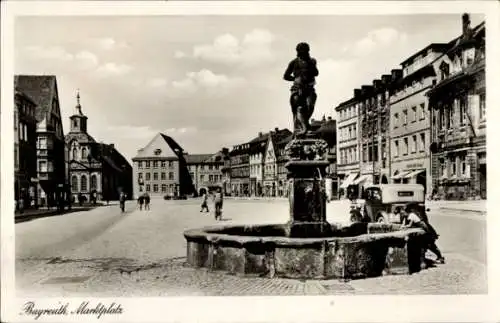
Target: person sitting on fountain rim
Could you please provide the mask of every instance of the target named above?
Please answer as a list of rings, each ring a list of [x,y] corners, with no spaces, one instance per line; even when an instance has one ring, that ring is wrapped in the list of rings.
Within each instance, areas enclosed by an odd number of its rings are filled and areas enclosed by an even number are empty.
[[[317,97],[314,87],[315,83],[315,79],[319,74],[316,60],[310,56],[310,49],[307,43],[301,42],[296,47],[297,57],[290,62],[284,74],[284,80],[294,82],[291,88],[291,92],[290,103],[294,119],[294,128],[298,125],[300,126],[300,133],[305,134],[309,128],[309,119],[312,115]]]
[[[406,207],[406,210],[401,212],[403,221],[402,228],[422,228],[426,232],[428,240],[427,243],[427,249],[434,253],[437,257],[437,262],[443,264],[444,264],[445,260],[435,242],[439,236],[435,230],[428,221],[423,219],[419,214],[418,205],[411,203]]]

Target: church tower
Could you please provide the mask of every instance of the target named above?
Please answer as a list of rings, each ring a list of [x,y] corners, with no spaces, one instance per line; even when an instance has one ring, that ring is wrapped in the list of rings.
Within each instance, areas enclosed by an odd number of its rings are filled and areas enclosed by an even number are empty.
[[[76,98],[77,100],[77,104],[75,108],[75,114],[73,114],[70,118],[71,125],[70,128],[70,132],[78,132],[87,133],[87,116],[85,116],[82,112],[82,108],[80,104],[80,97],[79,92],[78,90]]]

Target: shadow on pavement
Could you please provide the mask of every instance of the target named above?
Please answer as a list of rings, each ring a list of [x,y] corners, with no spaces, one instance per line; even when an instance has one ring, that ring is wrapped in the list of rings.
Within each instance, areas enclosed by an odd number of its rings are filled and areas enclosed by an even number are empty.
[[[15,217],[15,224],[19,223],[26,222],[41,218],[57,216],[65,215],[77,212],[88,211],[96,208],[100,206],[89,206],[87,207],[79,207],[73,208],[70,210],[59,211],[57,210],[51,210],[46,212],[31,214],[16,214]]]

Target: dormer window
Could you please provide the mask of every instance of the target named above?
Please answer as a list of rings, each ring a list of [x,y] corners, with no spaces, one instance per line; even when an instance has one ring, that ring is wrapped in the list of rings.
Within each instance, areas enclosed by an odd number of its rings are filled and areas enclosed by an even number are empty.
[[[157,156],[161,154],[161,149],[156,149],[154,152],[155,155]]]
[[[449,76],[449,64],[448,64],[444,62],[440,64],[441,78],[441,82]]]

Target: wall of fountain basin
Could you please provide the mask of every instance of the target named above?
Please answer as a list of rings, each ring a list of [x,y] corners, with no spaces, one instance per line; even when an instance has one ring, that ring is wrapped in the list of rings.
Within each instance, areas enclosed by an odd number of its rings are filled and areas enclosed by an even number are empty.
[[[328,236],[311,238],[286,237],[287,224],[265,225],[221,225],[184,231],[184,235],[187,241],[187,263],[194,267],[225,271],[234,274],[267,277],[271,278],[276,277],[302,279],[352,279],[379,276],[383,274],[409,274],[420,271],[425,243],[424,231],[420,229],[401,229],[398,224],[370,223],[354,223],[348,226],[332,225]]]

